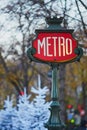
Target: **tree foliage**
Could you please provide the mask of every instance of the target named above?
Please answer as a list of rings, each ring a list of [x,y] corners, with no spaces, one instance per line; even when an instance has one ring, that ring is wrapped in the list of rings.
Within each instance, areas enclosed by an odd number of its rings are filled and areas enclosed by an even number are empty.
[[[7,4],[3,5],[0,9],[0,14],[4,16],[5,16],[5,22],[1,22],[0,29],[8,33],[10,32],[10,37],[8,41],[5,41],[5,47],[1,41],[0,45],[0,85],[6,87],[5,91],[10,84],[10,88],[15,88],[17,94],[20,94],[20,92],[23,91],[23,88],[26,87],[28,93],[30,89],[30,87],[38,72],[43,78],[44,83],[49,83],[49,80],[46,74],[49,68],[49,67],[41,65],[34,63],[31,64],[26,55],[26,50],[30,45],[31,47],[32,40],[36,37],[35,30],[36,29],[40,28],[41,29],[46,27],[47,26],[45,18],[49,16],[50,17],[56,16],[57,17],[63,16],[64,17],[63,24],[65,28],[73,28],[74,30],[74,36],[78,41],[80,46],[86,49],[87,37],[86,39],[87,33],[86,15],[87,7],[87,2],[84,3],[83,0],[60,0],[62,1],[54,0],[13,0],[8,0]],[[65,70],[65,66],[61,66],[60,82],[61,90],[60,90],[63,96],[60,96],[61,98],[60,100],[62,101],[62,97],[64,97],[64,89],[65,84],[64,83],[65,79],[65,75],[67,75],[67,77],[66,81],[68,85],[73,87],[74,89],[79,83],[79,79],[81,79],[80,82],[87,79],[82,76],[85,72],[83,74],[83,69],[79,69],[79,73],[78,70],[78,66],[83,67],[85,67],[87,61],[83,62],[82,60],[82,66],[79,64],[75,63],[68,65],[67,70],[66,72]],[[70,79],[70,83],[68,79],[68,78],[69,77]],[[10,91],[12,92],[13,89]]]
[[[38,88],[32,87],[32,92],[36,95],[33,101],[31,103],[30,99],[31,95],[27,95],[26,90],[25,88],[24,90],[24,94],[20,96],[19,96],[18,100],[17,105],[16,107],[13,107],[13,100],[10,100],[8,96],[7,100],[5,100],[4,109],[0,110],[0,129],[4,129],[8,130],[12,129],[13,130],[20,130],[18,129],[25,130],[33,130],[31,129],[36,130],[36,129],[39,130],[46,130],[45,126],[44,128],[44,123],[46,123],[49,117],[49,112],[48,107],[49,109],[50,102],[46,102],[46,95],[48,92],[48,88],[46,86],[42,88],[41,84],[37,83],[40,85],[36,87]]]
[[[83,56],[80,61],[81,62],[71,63],[73,64],[68,64],[66,68],[66,81],[67,91],[68,89],[67,93],[68,93],[71,98],[72,96],[72,98],[74,102],[72,103],[77,103],[78,106],[79,103],[83,103],[81,104],[85,105],[85,99],[87,95],[86,96],[87,92],[87,86],[86,88],[87,84],[87,70],[86,63],[87,65],[87,60],[86,56]],[[79,94],[81,95],[78,95],[78,91],[79,89]],[[78,96],[81,96],[79,97],[80,99],[79,101]],[[85,86],[82,85],[84,84]],[[70,90],[71,88],[71,92]]]

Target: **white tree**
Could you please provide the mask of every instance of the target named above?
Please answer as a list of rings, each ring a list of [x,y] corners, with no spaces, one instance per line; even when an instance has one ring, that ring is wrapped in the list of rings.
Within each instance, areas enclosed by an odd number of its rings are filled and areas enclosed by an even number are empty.
[[[30,130],[32,118],[33,112],[33,108],[32,110],[33,106],[32,108],[32,103],[29,102],[30,96],[29,94],[29,97],[26,93],[26,88],[24,91],[24,95],[20,96],[19,95],[19,100],[17,106],[16,115],[17,116],[13,118],[13,130]]]
[[[46,130],[45,126],[44,128],[44,123],[46,123],[49,117],[49,110],[48,109],[50,105],[50,103],[46,102],[45,97],[46,99],[46,93],[48,92],[48,88],[46,86],[42,88],[41,87],[41,83],[40,76],[38,76],[38,87],[36,87],[38,88],[32,87],[31,91],[35,94],[36,94],[36,96],[33,102],[34,108],[33,106],[34,112],[33,118],[32,122],[33,120],[32,125],[32,130]]]
[[[12,128],[12,117],[14,116],[15,108],[13,108],[13,102],[14,101],[10,100],[9,95],[5,101],[4,108],[4,109],[0,111],[0,130],[11,130]]]
[[[45,126],[44,128],[44,123],[46,123],[49,117],[49,110],[48,110],[50,103],[45,100],[47,92],[48,92],[48,88],[46,86],[42,88],[41,87],[41,83],[40,76],[38,76],[38,87],[36,88],[34,87],[33,86],[31,91],[35,94],[36,94],[36,96],[32,102],[30,102],[30,98],[31,96],[26,94],[26,89],[24,89],[24,95],[19,96],[18,102],[17,104],[17,108],[13,107],[13,101],[8,98],[10,97],[7,97],[7,100],[5,100],[4,110],[1,110],[0,113],[0,130],[46,130]]]

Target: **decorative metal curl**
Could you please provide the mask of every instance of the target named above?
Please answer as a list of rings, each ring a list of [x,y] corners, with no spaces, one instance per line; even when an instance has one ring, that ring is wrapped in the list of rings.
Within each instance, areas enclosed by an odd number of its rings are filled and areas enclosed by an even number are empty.
[[[76,59],[78,61],[80,61],[81,56],[82,58],[83,52],[82,48],[76,48],[75,51],[76,54],[78,55]]]

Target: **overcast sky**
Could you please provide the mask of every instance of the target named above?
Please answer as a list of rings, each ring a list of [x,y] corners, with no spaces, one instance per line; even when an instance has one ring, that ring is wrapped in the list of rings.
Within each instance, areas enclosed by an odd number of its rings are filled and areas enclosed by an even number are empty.
[[[17,27],[17,22],[13,21],[6,20],[10,17],[6,14],[4,14],[0,13],[0,46],[3,46],[8,47],[9,45],[13,40],[13,38],[20,40],[21,40],[22,35],[19,33],[16,32],[18,31],[15,31]],[[76,10],[77,10],[76,6],[74,6],[76,5],[72,6],[72,11],[68,12],[68,15],[77,19],[79,19],[80,18]],[[85,8],[79,3],[80,8],[84,16],[84,20],[87,24],[87,10],[85,10]],[[6,6],[9,1],[14,1],[12,0],[0,0],[0,8],[4,7],[5,6]],[[61,5],[57,6],[54,4],[55,11],[57,8],[60,9],[60,14],[61,12]],[[87,1],[85,0],[83,0],[83,3],[84,1],[87,6]],[[72,21],[70,21],[71,27],[73,25]],[[76,0],[72,0],[74,4],[75,1]],[[68,4],[70,3],[70,0],[67,1],[69,1]],[[46,1],[48,0],[44,0]],[[4,29],[3,27],[4,25]]]

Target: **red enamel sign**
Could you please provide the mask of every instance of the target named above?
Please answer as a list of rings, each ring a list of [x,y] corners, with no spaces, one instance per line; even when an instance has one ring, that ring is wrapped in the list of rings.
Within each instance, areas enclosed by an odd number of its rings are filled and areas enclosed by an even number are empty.
[[[39,60],[47,62],[57,62],[61,63],[62,62],[66,62],[71,60],[77,57],[77,54],[75,54],[75,48],[77,48],[77,44],[76,40],[72,37],[71,33],[59,32],[61,33],[53,32],[40,32],[37,37],[33,42],[32,46],[33,46],[34,49],[35,47],[36,52],[33,56]]]

